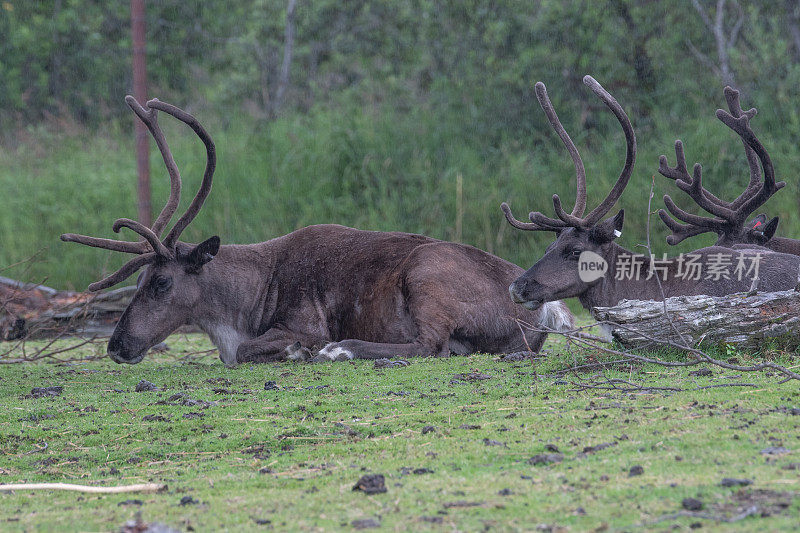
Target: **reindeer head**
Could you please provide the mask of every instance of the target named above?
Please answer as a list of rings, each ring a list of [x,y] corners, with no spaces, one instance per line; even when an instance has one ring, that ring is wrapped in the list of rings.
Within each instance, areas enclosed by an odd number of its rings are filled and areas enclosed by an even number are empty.
[[[760,215],[745,225],[746,219],[761,206],[776,192],[785,186],[784,182],[775,182],[774,168],[767,152],[750,127],[750,120],[758,113],[755,108],[745,111],[740,107],[739,92],[728,86],[723,89],[730,113],[720,109],[716,111],[716,117],[741,137],[750,171],[750,180],[745,190],[733,202],[727,202],[715,196],[702,185],[702,168],[699,163],[695,163],[692,175],[689,174],[684,153],[683,143],[679,140],[675,141],[676,167],[669,167],[665,155],[659,157],[659,173],[672,180],[702,208],[714,217],[705,217],[691,214],[679,208],[668,194],[664,196],[665,205],[673,216],[686,224],[679,223],[663,210],[659,210],[659,217],[673,232],[667,238],[668,243],[674,245],[689,237],[707,232],[718,233],[717,245],[729,247],[738,244],[766,245],[774,234],[778,223],[777,217],[766,223],[766,215]],[[764,178],[762,183],[759,159],[763,168]]]
[[[550,218],[537,211],[529,214],[530,222],[521,222],[514,217],[507,203],[503,203],[501,207],[509,223],[517,229],[535,231],[551,231],[557,234],[557,240],[548,247],[544,256],[509,287],[512,299],[530,309],[536,309],[545,302],[581,295],[599,280],[585,282],[579,274],[578,262],[584,252],[592,252],[602,257],[607,257],[612,242],[621,234],[625,212],[621,211],[615,216],[601,222],[602,218],[609,212],[621,195],[631,176],[635,160],[636,142],[632,126],[622,107],[596,80],[587,75],[582,80],[609,108],[621,124],[626,137],[627,147],[625,164],[617,181],[601,204],[585,216],[586,200],[586,178],[584,166],[577,149],[560,122],[547,95],[545,85],[540,82],[535,85],[536,96],[548,119],[571,155],[576,171],[577,192],[574,206],[570,214],[565,212],[557,193],[552,198],[557,218]]]
[[[124,280],[143,267],[148,267],[140,274],[137,292],[115,328],[107,348],[108,355],[117,363],[138,363],[150,347],[165,339],[175,329],[188,321],[194,307],[202,295],[203,266],[215,256],[220,244],[219,237],[214,236],[198,245],[191,245],[177,241],[180,235],[198,213],[211,189],[216,160],[214,143],[208,134],[194,117],[175,106],[153,99],[143,107],[131,96],[126,96],[126,103],[149,129],[161,153],[170,177],[171,187],[169,199],[151,227],[130,219],[123,218],[115,221],[112,228],[115,233],[125,227],[140,235],[145,240],[133,242],[93,237],[75,234],[62,234],[60,240],[137,255],[118,270],[106,278],[89,285],[89,291],[98,291],[112,286]],[[161,235],[180,204],[181,176],[157,121],[157,111],[163,111],[189,126],[200,138],[206,146],[207,164],[200,189],[185,212],[162,240]]]

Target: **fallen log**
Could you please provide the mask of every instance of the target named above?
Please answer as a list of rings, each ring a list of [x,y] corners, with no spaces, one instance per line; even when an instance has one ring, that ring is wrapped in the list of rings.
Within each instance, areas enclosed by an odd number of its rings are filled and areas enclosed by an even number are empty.
[[[136,288],[131,286],[97,294],[68,291],[61,291],[41,285],[26,283],[7,278],[0,277],[0,340],[14,340],[26,338],[48,338],[73,335],[104,336],[110,335],[116,323],[132,298]]]
[[[741,348],[756,349],[769,345],[777,345],[786,349],[794,349],[800,346],[800,293],[796,290],[774,292],[754,293],[740,293],[723,296],[681,296],[667,298],[665,302],[657,301],[624,300],[612,307],[597,307],[592,309],[592,314],[597,321],[605,324],[610,330],[612,338],[628,349],[655,345],[655,341],[676,345],[694,347],[702,343],[709,345],[734,345]]]

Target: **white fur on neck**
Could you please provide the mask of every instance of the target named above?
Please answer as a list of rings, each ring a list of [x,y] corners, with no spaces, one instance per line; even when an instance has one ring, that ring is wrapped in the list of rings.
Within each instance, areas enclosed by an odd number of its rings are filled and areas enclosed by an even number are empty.
[[[236,356],[238,347],[241,343],[249,338],[236,330],[236,329],[227,325],[217,324],[212,326],[203,328],[219,351],[219,356],[222,362],[229,367],[237,364]]]
[[[560,301],[552,301],[543,303],[540,309],[539,320],[540,325],[556,331],[568,331],[574,328],[574,318],[564,303]]]

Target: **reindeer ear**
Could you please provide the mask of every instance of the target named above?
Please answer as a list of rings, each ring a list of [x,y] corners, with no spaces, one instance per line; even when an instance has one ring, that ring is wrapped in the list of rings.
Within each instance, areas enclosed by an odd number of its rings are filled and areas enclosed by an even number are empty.
[[[779,221],[779,217],[774,217],[764,226],[763,233],[765,238],[765,242],[769,241],[774,235],[778,226]]]
[[[220,247],[220,237],[214,236],[195,246],[187,255],[185,259],[185,270],[189,273],[199,273],[203,266],[215,257]]]
[[[624,218],[624,209],[621,209],[615,216],[597,224],[590,230],[590,239],[599,244],[605,244],[613,241],[622,234],[622,230]]]

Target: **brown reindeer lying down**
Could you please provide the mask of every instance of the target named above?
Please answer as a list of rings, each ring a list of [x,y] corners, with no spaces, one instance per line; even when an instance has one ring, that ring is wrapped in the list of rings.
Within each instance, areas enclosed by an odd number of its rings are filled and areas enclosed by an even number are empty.
[[[522,268],[473,247],[406,233],[364,231],[336,225],[311,226],[263,243],[221,246],[217,236],[196,245],[179,242],[179,236],[200,210],[211,188],[216,159],[213,141],[194,117],[171,105],[151,99],[144,108],[129,95],[126,102],[148,127],[161,151],[171,179],[171,196],[151,228],[125,218],[114,222],[114,232],[126,226],[145,239],[136,243],[64,233],[62,240],[138,255],[112,275],[89,286],[92,292],[110,287],[145,267],[138,280],[138,291],[119,321],[108,345],[108,355],[118,363],[140,363],[147,351],[183,324],[196,324],[212,338],[225,364],[293,359],[334,360],[366,358],[433,356],[479,352],[504,353],[540,349],[547,335],[524,327],[571,328],[574,319],[562,302],[553,302],[532,311],[512,303],[507,287],[524,272]],[[160,110],[189,125],[206,145],[207,163],[202,185],[186,212],[162,240],[161,235],[179,204],[181,177],[156,118]]]

